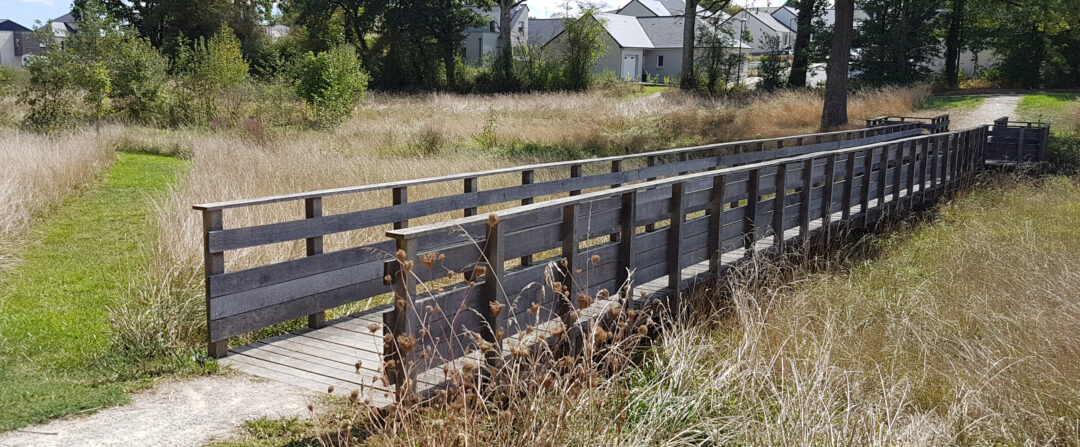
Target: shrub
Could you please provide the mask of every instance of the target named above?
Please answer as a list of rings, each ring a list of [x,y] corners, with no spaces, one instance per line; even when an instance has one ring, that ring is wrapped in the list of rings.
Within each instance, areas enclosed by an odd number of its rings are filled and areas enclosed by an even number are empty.
[[[297,94],[307,102],[310,107],[314,109],[316,124],[320,126],[331,126],[343,122],[351,113],[356,103],[362,99],[367,88],[368,76],[361,68],[354,47],[347,45],[342,45],[316,55],[310,52],[298,69],[296,88]]]
[[[579,18],[569,18],[564,21],[564,29],[565,40],[562,44],[565,88],[569,90],[587,90],[592,82],[592,70],[594,62],[603,55],[607,48],[605,41],[606,32],[597,15],[599,11],[596,7],[586,6]]]
[[[20,94],[20,100],[31,107],[24,118],[23,125],[26,129],[41,133],[50,133],[72,125],[76,118],[75,108],[78,98],[75,92],[78,65],[68,52],[50,52],[44,55],[32,58],[27,67],[30,74],[30,85]]]
[[[167,80],[167,60],[145,39],[126,36],[121,42],[112,59],[112,79],[114,96],[120,100],[118,105],[130,117],[138,121],[153,122],[160,120],[165,105],[164,93]]]
[[[771,36],[766,36],[765,46],[771,50],[761,57],[759,71],[761,79],[758,84],[759,89],[770,92],[786,86],[786,78],[785,74],[787,67],[787,62],[783,60],[779,54],[779,45],[778,38]]]

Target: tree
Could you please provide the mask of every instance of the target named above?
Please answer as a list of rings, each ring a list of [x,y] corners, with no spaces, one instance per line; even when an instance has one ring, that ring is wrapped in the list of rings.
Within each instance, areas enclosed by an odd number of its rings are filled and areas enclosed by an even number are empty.
[[[858,78],[867,83],[873,85],[898,84],[909,84],[925,78],[930,72],[928,65],[939,54],[940,38],[935,32],[939,11],[942,6],[942,0],[862,0],[861,4],[869,16],[861,25],[853,44],[860,50],[852,65],[863,73]]]
[[[963,28],[965,3],[965,0],[951,0],[951,5],[949,11],[948,28],[945,41],[945,64],[944,71],[946,84],[953,88],[958,87],[959,82],[958,69],[959,55],[961,48],[961,32]]]
[[[297,94],[302,98],[315,110],[316,124],[326,127],[340,123],[348,117],[356,103],[363,98],[367,85],[367,76],[360,66],[354,48],[347,44],[316,55],[310,52],[298,68],[296,88]]]
[[[695,53],[697,69],[704,81],[704,85],[698,86],[710,93],[715,93],[731,88],[732,82],[738,75],[742,55],[729,50],[736,43],[731,28],[722,28],[711,22],[711,26],[703,28],[697,38],[698,43],[696,45],[701,51]],[[714,17],[713,22],[718,21]]]
[[[526,0],[497,0],[496,3],[499,8],[499,34],[497,38],[496,48],[498,56],[495,67],[496,75],[505,80],[513,77],[513,65],[512,42],[511,36],[512,28],[511,22],[513,9],[523,4]]]
[[[793,49],[793,59],[789,76],[788,83],[791,87],[805,87],[810,58],[810,43],[814,28],[813,19],[822,13],[826,2],[817,0],[793,0],[788,2],[788,5],[797,8],[797,22],[796,37]]]
[[[825,95],[822,116],[822,129],[830,129],[846,124],[848,120],[847,112],[848,80],[850,53],[853,30],[854,0],[835,0],[835,16],[834,35],[832,41],[832,47],[827,66],[827,75]]]
[[[583,9],[579,18],[564,18],[564,30],[565,40],[562,45],[561,50],[563,55],[564,75],[565,88],[572,90],[587,90],[592,80],[592,67],[596,60],[604,54],[607,49],[605,41],[605,32],[601,19],[596,16],[600,12],[595,7],[589,6]]]
[[[714,17],[720,14],[730,6],[731,0],[686,0],[683,15],[682,71],[680,75],[680,88],[686,90],[692,90],[697,88],[697,76],[695,72],[695,50],[697,46],[696,38],[699,31],[697,21],[699,13],[706,18]]]
[[[780,57],[779,42],[779,38],[775,36],[767,36],[765,38],[764,47],[768,49],[767,53],[761,57],[761,62],[758,70],[760,74],[761,79],[758,84],[759,89],[770,92],[786,86],[785,80],[783,76],[788,64]]]
[[[373,65],[370,59],[372,56],[368,36],[374,33],[380,23],[385,23],[383,16],[388,6],[387,0],[282,0],[278,5],[286,19],[298,25],[302,25],[308,29],[309,36],[313,36],[322,41],[319,50],[324,51],[334,46],[346,43],[355,47],[359,57],[367,66]],[[334,31],[334,27],[341,31],[340,38]]]

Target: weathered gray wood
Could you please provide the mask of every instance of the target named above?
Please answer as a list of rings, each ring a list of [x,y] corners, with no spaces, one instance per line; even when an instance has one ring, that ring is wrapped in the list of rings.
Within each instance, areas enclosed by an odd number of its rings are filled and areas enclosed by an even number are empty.
[[[722,254],[720,247],[723,237],[722,233],[724,222],[724,211],[725,203],[724,199],[726,180],[725,176],[719,175],[714,178],[711,203],[709,213],[709,227],[708,232],[709,236],[708,249],[710,263],[709,266],[710,271],[718,272],[721,265],[721,260]]]
[[[534,170],[525,170],[521,172],[521,184],[525,185],[534,184]],[[532,264],[532,256],[530,255],[520,257],[520,265],[527,266]],[[534,203],[535,199],[531,197],[521,199],[521,205],[528,205]]]
[[[399,207],[408,202],[407,187],[401,186],[403,187],[396,187],[392,189],[392,203],[395,207]],[[399,229],[405,228],[409,226],[408,218],[404,219],[393,223],[393,229]]]
[[[636,212],[637,206],[636,201],[637,191],[630,191],[622,195],[622,200],[620,221],[621,225],[618,275],[615,280],[620,286],[620,291],[624,297],[633,297],[633,284],[629,281],[631,272],[635,267],[634,263],[636,232]]]
[[[813,190],[814,166],[814,159],[809,159],[804,162],[802,169],[801,176],[803,183],[801,187],[799,199],[799,210],[800,236],[804,242],[809,241],[810,223],[811,219],[810,200],[811,194]],[[826,159],[832,160],[831,155]]]
[[[202,212],[204,238],[203,242],[205,277],[209,278],[224,273],[224,253],[212,251],[210,247],[209,234],[213,231],[220,231],[223,227],[223,218],[221,210],[207,210]],[[221,358],[227,355],[227,336],[219,336],[208,330],[208,355],[213,358]],[[205,283],[206,309],[210,309],[210,300],[213,295],[212,282],[208,279]],[[211,319],[207,311],[207,326],[209,329]]]
[[[477,177],[468,177],[463,180],[463,193],[467,195],[471,195],[478,192],[479,188],[478,179]],[[468,217],[475,216],[479,209],[474,206],[472,207],[466,207],[463,211],[464,217]]]
[[[782,236],[784,231],[784,221],[785,201],[787,197],[786,176],[788,162],[781,161],[777,166],[777,171],[775,175],[775,195],[773,200],[772,233],[774,236],[774,245],[778,251],[784,251],[785,241]]]
[[[681,182],[671,185],[671,217],[668,232],[668,257],[667,261],[669,287],[677,292],[669,298],[670,308],[674,315],[678,315],[681,311],[681,299],[677,291],[681,282],[682,266],[681,261],[683,230],[685,216],[683,206],[683,199],[685,184]]]
[[[744,217],[745,221],[744,233],[746,234],[745,242],[744,246],[746,250],[750,250],[754,248],[756,240],[755,236],[759,211],[760,198],[759,191],[760,170],[754,169],[749,172],[749,177],[747,185],[747,203],[745,207],[745,213]]]
[[[311,198],[305,199],[305,218],[316,218],[322,215],[322,197]],[[306,239],[306,256],[315,256],[323,253],[323,240],[322,236],[311,237]],[[318,328],[325,325],[325,309],[318,312],[308,315],[308,328]]]
[[[407,267],[408,263],[416,260],[417,250],[417,240],[398,240],[397,245],[399,256],[399,261],[396,265],[396,269],[390,272],[394,288],[393,310],[384,314],[388,318],[384,318],[385,331],[391,335],[390,340],[382,346],[386,363],[395,367],[386,366],[386,370],[391,383],[395,386],[399,399],[409,392],[415,392],[415,375],[417,371],[411,365],[409,352],[402,352],[397,341],[404,336],[413,336],[418,329],[409,324],[408,312],[415,310],[416,280]]]
[[[505,259],[503,249],[504,230],[497,218],[493,215],[488,220],[487,231],[488,235],[484,247],[484,252],[488,265],[485,274],[484,302],[479,305],[478,312],[485,324],[485,329],[480,333],[484,340],[491,344],[496,348],[484,352],[484,356],[489,366],[497,369],[501,367],[502,340],[499,333],[499,316],[495,313],[493,306],[504,305],[507,301],[507,292],[503,286],[504,268]],[[504,308],[505,312],[510,310]]]

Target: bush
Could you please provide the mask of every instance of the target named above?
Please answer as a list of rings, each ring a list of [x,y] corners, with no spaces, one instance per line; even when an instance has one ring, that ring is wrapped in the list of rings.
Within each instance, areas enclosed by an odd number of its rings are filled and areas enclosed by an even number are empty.
[[[166,105],[164,94],[167,81],[167,60],[145,39],[130,37],[125,37],[114,55],[112,63],[112,73],[113,93],[118,100],[118,105],[130,118],[144,122],[156,122],[161,119]]]
[[[592,82],[592,71],[594,62],[606,52],[607,48],[605,41],[606,32],[597,15],[600,11],[594,7],[585,7],[580,17],[573,19],[567,18],[564,23],[564,29],[565,40],[562,44],[565,88],[569,90],[587,90]]]
[[[20,94],[20,100],[31,108],[23,119],[23,127],[34,132],[50,133],[73,125],[77,117],[75,110],[78,98],[75,92],[77,85],[77,71],[79,66],[69,53],[59,52],[52,52],[32,58],[27,67],[30,74],[30,85]]]
[[[362,99],[367,88],[368,76],[361,68],[354,47],[347,45],[342,45],[316,55],[310,52],[298,69],[296,88],[297,94],[306,101],[309,106],[314,109],[316,124],[325,127],[341,123],[350,115],[356,103]]]
[[[761,57],[759,71],[761,79],[758,84],[759,89],[770,92],[786,86],[786,76],[787,62],[782,59],[779,53],[779,39],[772,36],[766,36],[765,46],[771,50]]]

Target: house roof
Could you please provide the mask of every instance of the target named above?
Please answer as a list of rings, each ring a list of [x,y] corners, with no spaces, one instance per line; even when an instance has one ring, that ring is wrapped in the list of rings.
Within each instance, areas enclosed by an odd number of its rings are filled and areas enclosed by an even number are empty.
[[[31,30],[11,20],[7,19],[0,19],[0,31],[27,32]]]
[[[667,16],[674,15],[658,0],[636,0],[641,4],[658,16]]]
[[[73,23],[76,21],[70,12],[66,14],[55,19],[51,20],[51,22],[66,23]]]
[[[671,15],[681,15],[685,14],[685,0],[657,0],[669,11]],[[698,9],[701,10],[700,6]]]
[[[791,32],[792,30],[787,26],[783,24],[767,12],[757,9],[748,8],[743,10],[747,14],[753,17],[771,29],[778,32]]]
[[[501,7],[493,6],[488,9],[474,6],[469,6],[468,8],[494,22],[497,28],[499,24],[498,22]],[[510,23],[513,24],[517,23],[522,16],[522,14],[528,11],[528,5],[519,5],[512,10]],[[489,28],[485,26],[483,27],[472,27],[466,28],[465,32],[470,33],[489,32]]]
[[[528,40],[530,44],[542,46],[546,44],[563,31],[564,27],[563,23],[563,19],[556,18],[552,19],[529,19]]]
[[[596,15],[602,22],[609,35],[622,47],[627,48],[652,48],[653,44],[639,22],[637,17],[605,13]]]

